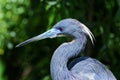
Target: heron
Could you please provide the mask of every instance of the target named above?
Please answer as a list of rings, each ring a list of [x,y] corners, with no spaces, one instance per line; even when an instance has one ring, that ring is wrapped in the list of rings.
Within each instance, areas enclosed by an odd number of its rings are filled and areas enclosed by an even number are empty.
[[[19,47],[34,41],[36,41],[48,38],[52,38],[59,37],[64,35],[65,36],[72,37],[72,41],[62,43],[54,52],[51,60],[50,67],[50,71],[52,80],[116,80],[116,79],[112,72],[103,64],[98,60],[90,57],[85,56],[76,58],[74,57],[80,56],[79,55],[80,53],[84,51],[87,41],[88,37],[90,39],[93,44],[94,44],[94,36],[90,30],[82,23],[79,21],[75,19],[69,18],[65,19],[64,19],[55,24],[51,29],[39,35],[29,39],[17,45],[16,47]],[[68,63],[71,58],[74,58],[70,63]]]

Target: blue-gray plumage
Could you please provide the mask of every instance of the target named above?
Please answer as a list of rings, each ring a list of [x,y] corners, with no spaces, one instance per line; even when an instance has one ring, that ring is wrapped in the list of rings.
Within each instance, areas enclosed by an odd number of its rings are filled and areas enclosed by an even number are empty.
[[[21,43],[16,46],[17,47],[24,45],[31,42],[47,38],[52,38],[63,35],[68,35],[73,37],[73,40],[70,42],[66,42],[59,46],[55,51],[52,57],[50,67],[51,74],[52,80],[116,80],[116,79],[110,70],[105,67],[102,63],[95,59],[88,57],[82,57],[74,59],[67,67],[68,60],[74,57],[77,57],[81,51],[82,52],[84,49],[87,41],[87,37],[88,35],[92,42],[93,43],[94,36],[93,35],[91,32],[85,25],[78,21],[74,19],[68,18],[70,19],[66,19],[62,20],[53,26],[53,28],[44,33],[32,38],[25,41]]]

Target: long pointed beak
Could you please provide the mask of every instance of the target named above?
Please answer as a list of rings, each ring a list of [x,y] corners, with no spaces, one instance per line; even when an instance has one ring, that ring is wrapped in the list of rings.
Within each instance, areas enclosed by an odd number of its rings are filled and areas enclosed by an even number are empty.
[[[52,38],[57,37],[57,35],[61,33],[61,31],[57,29],[53,28],[39,35],[29,39],[15,46],[18,47],[19,47],[27,44],[35,41],[41,40],[47,38]]]

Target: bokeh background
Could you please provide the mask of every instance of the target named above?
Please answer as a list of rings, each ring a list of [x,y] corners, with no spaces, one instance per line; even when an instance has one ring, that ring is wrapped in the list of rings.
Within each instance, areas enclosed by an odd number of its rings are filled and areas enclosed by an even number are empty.
[[[68,39],[64,38],[48,39],[32,43],[29,44],[19,48],[15,48],[15,45],[27,39],[37,35],[49,29],[56,23],[61,20],[65,18],[73,18],[77,19],[83,23],[87,26],[88,26],[95,36],[96,39],[93,47],[90,43],[87,47],[85,54],[90,56],[99,60],[103,63],[111,70],[118,80],[120,80],[120,0],[0,0],[0,80],[51,80],[50,77],[49,64],[50,66],[50,60],[54,50],[62,43]]]

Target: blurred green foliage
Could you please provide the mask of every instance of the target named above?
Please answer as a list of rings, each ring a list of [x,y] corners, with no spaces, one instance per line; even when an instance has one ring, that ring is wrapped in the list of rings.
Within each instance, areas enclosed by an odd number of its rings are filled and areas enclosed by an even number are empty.
[[[76,0],[78,1],[72,0],[40,0],[0,0],[0,80],[50,80],[49,64],[53,52],[60,44],[66,40],[66,39],[62,38],[52,39],[48,39],[37,42],[32,43],[20,48],[14,48],[15,45],[29,38],[37,35],[45,31],[50,28],[56,23],[62,19],[67,18],[73,18],[77,19],[82,22],[88,26],[95,36],[96,40],[94,47],[88,45],[88,47],[86,51],[87,55],[91,55],[90,56],[100,60],[103,63],[112,71],[118,80],[120,79],[120,71],[119,73],[120,65],[119,60],[120,52],[120,48],[119,50],[120,44],[120,0]],[[52,43],[53,45],[50,44]]]
[[[4,68],[4,65],[0,59],[0,80],[5,80],[3,76],[4,70],[5,66]]]

